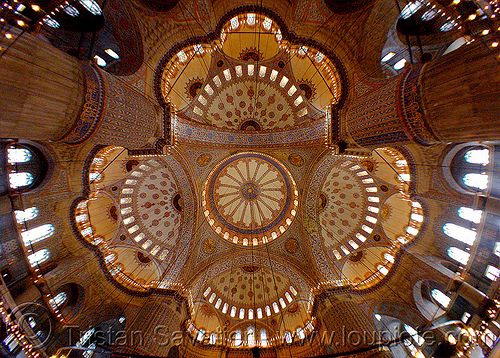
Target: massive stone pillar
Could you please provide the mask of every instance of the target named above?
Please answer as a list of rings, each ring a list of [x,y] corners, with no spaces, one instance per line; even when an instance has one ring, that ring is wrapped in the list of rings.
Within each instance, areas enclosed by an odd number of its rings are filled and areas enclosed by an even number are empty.
[[[155,124],[162,115],[162,110],[143,94],[130,86],[124,83],[117,77],[100,70],[100,72],[105,84],[104,100],[102,114],[99,124],[91,139],[98,144],[115,145],[122,146],[128,149],[139,149],[146,145],[149,140],[155,135]]]
[[[376,334],[377,330],[372,319],[365,314],[356,302],[348,301],[342,301],[326,309],[321,316],[325,331],[322,334],[323,343],[328,344],[331,350],[336,353],[352,351],[372,345],[376,342]]]
[[[344,113],[348,134],[356,144],[366,147],[373,147],[390,144],[401,144],[411,141],[424,145],[430,145],[441,142],[457,142],[500,139],[500,122],[497,117],[500,110],[500,72],[497,62],[498,51],[494,52],[481,42],[475,45],[463,46],[457,50],[423,66],[416,65],[406,70],[403,74],[392,79],[385,85],[358,98]]]
[[[120,78],[107,73],[85,61],[80,61],[64,53],[38,38],[28,34],[23,34],[0,59],[0,80],[3,86],[0,95],[0,137],[37,140],[62,141],[69,144],[79,144],[89,140],[97,144],[124,146],[128,149],[140,149],[152,142],[157,122],[161,124],[162,110],[147,97],[121,80]]]
[[[478,204],[477,209],[479,209],[491,214],[498,215],[500,216],[500,198],[495,197],[491,196],[485,197],[487,196],[481,196],[479,197],[478,198]]]
[[[460,48],[426,65],[420,77],[422,103],[424,108],[426,121],[434,134],[441,142],[463,142],[485,140],[500,140],[500,123],[498,115],[500,108],[500,69],[498,65],[499,51],[488,46],[488,39]]]
[[[2,88],[0,95],[0,137],[7,138],[22,138],[34,140],[48,140],[55,141],[61,139],[66,133],[70,131],[81,109],[83,103],[84,83],[84,75],[81,64],[73,58],[41,40],[25,32],[0,58],[0,81]]]

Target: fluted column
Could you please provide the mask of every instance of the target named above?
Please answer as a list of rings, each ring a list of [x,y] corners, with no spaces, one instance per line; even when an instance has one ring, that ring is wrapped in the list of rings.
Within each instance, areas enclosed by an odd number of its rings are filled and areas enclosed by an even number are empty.
[[[38,38],[29,34],[25,33],[6,51],[0,59],[0,81],[2,88],[0,95],[0,137],[7,138],[22,138],[34,140],[59,140],[71,129],[82,107],[84,90],[84,75],[81,64],[73,58]]]
[[[472,304],[477,307],[481,307],[488,299],[488,298],[485,294],[469,284],[462,279],[455,276],[452,280],[452,284],[450,290],[451,292],[455,292],[460,295],[466,299]]]
[[[350,301],[343,301],[325,310],[321,317],[324,325],[325,331],[322,337],[323,343],[328,344],[335,353],[345,352],[369,346],[376,342],[376,328],[372,321],[362,310],[357,303]]]
[[[111,75],[86,61],[79,61],[40,39],[29,34],[23,34],[0,59],[0,80],[2,87],[0,94],[0,138],[18,138],[35,140],[62,141],[69,144],[79,144],[89,140],[97,144],[122,146],[128,149],[140,149],[152,142],[157,126],[160,130],[163,113],[159,106],[142,93],[133,88],[118,77]]]
[[[103,113],[99,125],[92,138],[92,140],[98,144],[115,145],[122,146],[128,149],[141,149],[155,135],[155,124],[162,116],[162,109],[143,94],[123,82],[117,77],[103,71],[99,71],[105,84],[105,100],[103,106]]]
[[[465,46],[423,66],[415,65],[409,68],[401,75],[391,79],[383,86],[356,99],[344,114],[348,137],[357,144],[366,147],[373,147],[390,144],[402,144],[410,141],[423,145],[430,145],[441,142],[458,142],[500,139],[500,122],[497,117],[500,112],[500,70],[498,66],[498,51],[494,51],[482,42],[473,45]]]
[[[425,65],[420,79],[421,87],[421,94],[427,123],[437,137],[444,142],[461,142],[483,140],[500,140],[500,123],[498,115],[500,108],[500,69],[498,65],[498,59],[499,51],[487,45],[492,40],[484,39],[473,44],[464,46],[436,60]]]
[[[477,209],[479,209],[491,214],[498,215],[500,216],[500,198],[495,197],[491,196],[485,197],[487,196],[480,196],[478,201],[478,205]]]

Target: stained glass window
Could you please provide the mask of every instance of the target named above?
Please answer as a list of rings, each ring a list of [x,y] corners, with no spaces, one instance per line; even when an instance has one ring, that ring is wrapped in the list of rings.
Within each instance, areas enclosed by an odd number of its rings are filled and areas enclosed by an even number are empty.
[[[59,307],[66,301],[67,297],[67,295],[65,291],[58,293],[55,297],[49,300],[49,303],[51,307],[55,309],[55,308]]]
[[[261,330],[260,339],[261,345],[262,347],[266,347],[268,342],[267,341],[267,333],[265,329],[263,329]]]
[[[242,334],[239,330],[235,332],[234,339],[234,345],[238,347],[241,346],[242,342]]]
[[[423,4],[418,1],[417,2],[413,2],[409,3],[405,6],[401,12],[401,16],[403,19],[407,19],[408,18],[412,15],[419,10],[422,5]]]
[[[79,0],[79,3],[84,7],[91,13],[94,15],[100,15],[102,12],[100,7],[97,2],[96,2],[93,0]]]
[[[248,327],[247,332],[247,344],[249,347],[253,347],[255,344],[255,339],[254,328],[252,327]]]

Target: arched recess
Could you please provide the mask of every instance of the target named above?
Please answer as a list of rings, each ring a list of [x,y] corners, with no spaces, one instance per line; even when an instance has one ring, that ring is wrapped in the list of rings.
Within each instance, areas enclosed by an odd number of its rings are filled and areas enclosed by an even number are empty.
[[[420,327],[413,322],[408,320],[403,320],[393,316],[377,313],[374,316],[377,329],[382,340],[387,341],[398,339],[407,336],[404,340],[391,345],[390,350],[394,358],[403,358],[419,356],[418,352],[422,352],[426,347],[426,341],[423,335],[419,334]],[[433,340],[431,344],[435,343]]]
[[[413,290],[413,296],[415,304],[419,311],[426,320],[430,322],[446,314],[446,308],[443,304],[436,301],[432,294],[433,290],[437,290],[443,293],[447,292],[443,286],[435,281],[427,280],[422,280],[414,284]]]
[[[493,164],[488,161],[488,163],[479,163],[473,158],[467,159],[467,153],[472,150],[488,150],[488,159],[493,156],[494,148],[478,142],[470,142],[456,145],[450,148],[443,158],[441,168],[442,166],[442,174],[447,184],[453,189],[462,194],[472,195],[489,190],[491,187],[492,176],[490,173],[492,170]],[[485,189],[465,184],[464,178],[468,173],[483,175],[487,175],[485,176],[487,186]]]
[[[485,145],[478,142],[470,142],[457,145],[451,148],[444,157],[442,163],[442,171],[444,179],[450,187],[462,194],[473,195],[482,192],[486,192],[492,188],[491,183],[494,177],[491,173],[493,169],[493,163],[490,162],[490,158],[494,156],[494,147]],[[466,178],[470,173],[475,176],[468,185]],[[471,155],[471,153],[479,153],[483,152],[486,155]]]
[[[100,304],[89,307],[81,312],[79,316],[79,323],[80,327],[94,327],[98,326],[102,322],[110,321],[114,319],[118,320],[122,317],[126,317],[125,311],[121,306],[117,305],[104,305]]]
[[[275,12],[264,7],[252,5],[238,7],[226,13],[219,21],[214,31],[203,37],[192,38],[177,44],[170,49],[162,58],[155,71],[154,86],[155,95],[160,105],[165,107],[167,100],[163,89],[168,88],[164,81],[166,70],[169,70],[174,61],[182,60],[187,54],[183,51],[190,48],[201,49],[205,44],[209,44],[215,39],[227,38],[227,32],[232,25],[230,21],[235,18],[242,17],[243,15],[254,14],[268,19],[266,26],[262,32],[270,31],[277,39],[280,44],[282,40],[288,42],[290,46],[298,48],[302,46],[314,50],[309,56],[314,56],[320,53],[321,59],[318,56],[318,62],[321,62],[323,58],[327,58],[334,72],[337,72],[338,79],[337,87],[340,88],[336,102],[338,107],[341,108],[347,97],[347,77],[345,69],[338,57],[331,51],[321,44],[311,39],[305,40],[297,37],[289,31],[285,23]],[[286,73],[288,67],[285,61],[283,66],[279,67],[279,73]],[[257,59],[260,55],[256,53],[248,53],[249,59]],[[223,61],[228,59],[224,56],[217,58]],[[246,57],[243,57],[242,61],[247,61]],[[253,26],[253,21],[247,25]],[[235,26],[236,30],[239,26]],[[191,52],[191,56],[195,53]]]
[[[74,283],[67,283],[61,286],[60,286],[53,290],[54,297],[61,293],[65,293],[66,297],[65,301],[57,307],[66,321],[70,321],[80,312],[83,307],[85,296],[85,291],[83,287],[78,284]]]
[[[415,327],[419,327],[425,325],[426,320],[417,309],[404,302],[388,301],[382,301],[374,306],[372,310],[373,314],[372,318],[378,328],[378,319],[376,315],[383,315],[393,317],[401,321],[406,322],[410,322]]]
[[[17,142],[15,143],[6,143],[5,147],[5,166],[9,183],[10,190],[19,193],[25,193],[37,189],[45,182],[49,172],[49,162],[43,151],[34,144],[23,142]]]

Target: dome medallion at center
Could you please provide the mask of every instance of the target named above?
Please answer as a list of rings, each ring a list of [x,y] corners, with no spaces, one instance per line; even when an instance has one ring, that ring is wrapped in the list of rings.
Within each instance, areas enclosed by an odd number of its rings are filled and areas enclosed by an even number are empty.
[[[295,182],[286,168],[274,158],[260,153],[247,152],[233,155],[217,165],[208,178],[203,193],[203,211],[209,224],[219,236],[234,243],[245,245],[256,245],[269,242],[275,239],[285,232],[292,222],[297,212],[298,200],[298,194]]]

